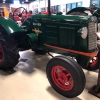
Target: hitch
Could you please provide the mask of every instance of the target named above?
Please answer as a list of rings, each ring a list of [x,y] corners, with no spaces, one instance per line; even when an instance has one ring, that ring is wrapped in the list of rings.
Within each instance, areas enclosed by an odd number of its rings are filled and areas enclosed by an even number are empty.
[[[99,66],[99,71],[98,76],[97,85],[94,85],[88,92],[93,95],[99,98],[100,98],[100,64]]]

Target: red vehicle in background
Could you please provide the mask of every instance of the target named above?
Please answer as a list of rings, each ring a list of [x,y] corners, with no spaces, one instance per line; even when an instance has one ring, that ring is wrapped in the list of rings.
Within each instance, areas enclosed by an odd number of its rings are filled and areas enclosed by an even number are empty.
[[[32,13],[31,9],[28,13],[27,10],[25,8],[21,7],[17,9],[12,13],[11,12],[9,18],[10,18],[19,23],[23,23],[25,20],[26,19],[32,15]],[[22,12],[17,11],[20,9],[24,9],[22,10],[20,11]]]
[[[48,14],[48,11],[43,11],[45,12],[41,12],[41,14]],[[50,12],[51,10],[51,14],[55,12],[54,11],[51,7]]]

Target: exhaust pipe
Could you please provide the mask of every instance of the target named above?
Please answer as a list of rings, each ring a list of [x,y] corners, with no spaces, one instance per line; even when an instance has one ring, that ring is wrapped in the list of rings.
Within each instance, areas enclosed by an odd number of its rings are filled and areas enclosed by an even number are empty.
[[[51,14],[50,8],[51,4],[50,6],[50,0],[48,0],[48,16],[52,15]]]

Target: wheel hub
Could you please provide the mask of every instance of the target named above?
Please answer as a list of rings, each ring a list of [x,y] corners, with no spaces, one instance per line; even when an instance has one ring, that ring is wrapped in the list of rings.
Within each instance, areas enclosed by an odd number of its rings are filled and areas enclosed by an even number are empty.
[[[74,82],[72,76],[68,70],[61,66],[56,66],[54,67],[53,68],[51,73],[52,77],[52,78],[54,82],[59,88],[63,90],[68,91],[72,89],[74,85]]]
[[[89,63],[89,66],[92,67],[97,64],[98,60],[98,56],[96,56],[92,58]]]
[[[69,86],[69,82],[65,82],[65,85]]]

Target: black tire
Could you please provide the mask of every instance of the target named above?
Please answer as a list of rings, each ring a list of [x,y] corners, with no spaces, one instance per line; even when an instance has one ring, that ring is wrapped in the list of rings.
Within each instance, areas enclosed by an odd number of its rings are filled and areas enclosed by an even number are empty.
[[[99,69],[100,61],[99,63],[100,57],[100,44],[97,44],[99,51],[97,56],[97,60],[95,64],[96,65],[90,66],[88,64],[88,67],[86,69],[90,71],[98,70]]]
[[[86,66],[85,69],[90,71],[94,71],[99,69],[99,64],[100,66],[99,62],[100,56],[99,53],[96,57],[97,61],[97,63],[93,65],[93,66],[89,64],[87,68]],[[94,58],[95,58],[95,57],[94,56]]]
[[[34,51],[36,55],[44,55],[48,52],[42,50],[34,49],[31,50]]]
[[[13,69],[15,66],[16,65],[18,65],[16,64],[20,61],[18,61],[20,56],[19,55],[17,48],[14,48],[16,43],[15,39],[14,38],[7,35],[1,35],[0,38],[2,39],[0,43],[0,48],[3,50],[0,50],[0,58],[1,57],[0,64],[0,68],[1,70],[5,70],[5,71]],[[1,56],[2,55],[2,58]]]
[[[100,55],[100,45],[98,43],[97,47],[98,46],[99,51],[97,55],[98,56],[93,57],[92,60],[95,60],[93,61],[92,63],[90,59],[90,61],[87,67],[86,66],[82,66],[82,68],[87,70],[90,71],[94,71],[99,69],[100,61],[99,63]],[[78,60],[77,58],[77,61],[80,65],[80,59]],[[96,59],[94,59],[94,58],[95,58]]]
[[[84,89],[86,81],[85,76],[82,69],[78,64],[79,63],[76,63],[73,59],[69,57],[58,56],[53,58],[48,62],[46,69],[46,71],[47,77],[51,85],[55,91],[62,95],[66,97],[71,98],[75,97],[81,94]],[[55,66],[63,66],[64,70],[61,72],[65,71],[65,68],[72,77],[73,80],[71,80],[74,84],[73,85],[68,91],[66,86],[66,88],[58,87],[61,86],[57,84],[60,84],[56,82],[58,81],[55,82],[53,77],[55,76],[52,74],[52,73],[54,69],[55,68],[57,67]],[[57,70],[59,69],[56,69],[56,73],[58,73]],[[64,83],[65,84],[66,84],[65,80]],[[58,78],[58,76],[55,77]],[[70,84],[69,86],[72,84],[68,83]],[[62,75],[64,74],[60,74]],[[61,77],[63,76],[59,76]],[[68,81],[70,82],[70,80]]]

